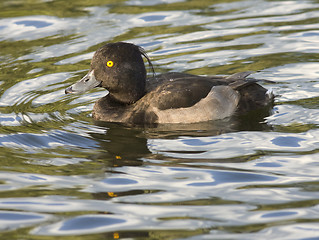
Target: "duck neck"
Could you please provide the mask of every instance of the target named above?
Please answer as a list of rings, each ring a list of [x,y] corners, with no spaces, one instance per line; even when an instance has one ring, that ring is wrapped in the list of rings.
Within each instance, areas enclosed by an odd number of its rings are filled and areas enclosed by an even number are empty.
[[[145,95],[145,79],[134,81],[132,78],[130,81],[121,86],[119,86],[115,89],[109,89],[109,96],[112,100],[126,105],[135,103],[137,101]]]
[[[139,100],[144,94],[138,94],[138,95],[130,93],[111,93],[111,91],[108,95],[111,100],[116,103],[125,105],[132,104]]]

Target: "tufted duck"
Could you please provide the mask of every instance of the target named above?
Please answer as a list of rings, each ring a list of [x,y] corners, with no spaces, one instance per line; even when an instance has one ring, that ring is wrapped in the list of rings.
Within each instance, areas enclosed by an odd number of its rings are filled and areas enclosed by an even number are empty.
[[[147,79],[143,56],[147,59],[151,67],[153,67],[145,51],[140,47],[130,43],[119,42],[105,44],[94,53],[89,72],[78,82],[66,89],[64,93],[81,93],[96,87],[106,88],[109,92],[106,96],[97,101],[93,109],[93,119],[110,122],[118,122],[136,124],[177,123],[191,123],[221,119],[267,106],[273,102],[273,95],[257,83],[256,79],[246,78],[253,72],[241,72],[226,77],[222,76],[209,76],[205,77],[182,73],[172,72],[158,75]]]

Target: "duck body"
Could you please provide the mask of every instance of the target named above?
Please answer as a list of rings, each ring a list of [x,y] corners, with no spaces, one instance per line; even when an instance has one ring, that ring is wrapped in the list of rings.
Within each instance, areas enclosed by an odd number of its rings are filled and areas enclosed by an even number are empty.
[[[94,87],[104,87],[110,92],[96,102],[93,109],[93,116],[95,120],[110,122],[119,122],[133,124],[192,123],[222,119],[270,105],[273,101],[273,95],[268,93],[266,89],[257,83],[255,79],[247,78],[252,72],[237,73],[229,76],[199,76],[183,73],[172,72],[159,75],[146,79],[146,72],[142,54],[150,62],[145,52],[138,46],[128,43],[119,42],[107,44],[96,51],[92,60],[90,72],[77,83],[66,89],[66,93],[74,93],[86,91]]]

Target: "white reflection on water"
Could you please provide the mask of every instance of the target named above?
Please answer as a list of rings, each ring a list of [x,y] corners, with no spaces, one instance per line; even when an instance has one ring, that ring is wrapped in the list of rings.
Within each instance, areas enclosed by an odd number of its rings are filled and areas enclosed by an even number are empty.
[[[307,151],[311,151],[319,147],[319,130],[311,130],[307,132],[298,134],[290,133],[260,132],[247,132],[227,133],[219,136],[207,137],[181,137],[178,139],[148,139],[148,147],[150,151],[174,158],[191,159],[223,159],[254,154],[259,151],[302,152]]]
[[[213,235],[217,239],[241,239],[252,240],[259,239],[262,235],[262,238],[267,239],[280,239],[284,240],[299,239],[305,239],[314,240],[318,238],[319,232],[319,224],[314,222],[315,223],[293,223],[288,225],[272,226],[257,232],[247,233],[235,233],[229,234],[224,231],[218,231],[214,230],[210,231],[210,234],[204,235],[198,235],[195,237],[185,238],[185,240],[211,240]]]
[[[27,16],[23,17],[9,18],[4,18],[0,20],[0,25],[1,29],[0,34],[0,39],[3,40],[32,40],[54,35],[57,31],[62,30],[65,26],[66,22],[62,19],[56,17],[48,16]],[[73,23],[74,27],[76,23]],[[67,24],[72,24],[71,22]]]
[[[89,133],[84,133],[81,137],[81,132],[73,133],[69,133],[62,131],[56,130],[58,131],[45,131],[41,134],[22,133],[12,134],[0,134],[0,146],[4,147],[30,150],[50,148],[55,148],[63,146],[74,147],[92,148],[97,147],[97,143],[93,140],[87,137]]]
[[[61,83],[61,79],[66,79],[72,75],[69,73],[54,73],[56,74],[44,75],[36,78],[30,79],[25,80],[18,83],[9,88],[1,95],[0,102],[0,106],[10,106],[27,102],[39,96],[39,99],[34,103],[39,104],[43,104],[48,103],[48,99],[44,95],[38,96],[37,92],[42,91],[46,91],[51,89],[53,84]],[[49,93],[50,98],[50,102],[59,100],[59,98],[64,97],[64,93],[61,91],[57,91]],[[55,85],[54,88],[59,87],[59,86]]]
[[[319,4],[308,1],[275,1],[271,2],[267,1],[259,1],[257,2],[253,0],[245,0],[247,1],[220,3],[214,5],[217,11],[236,10],[240,10],[245,9],[245,16],[253,16],[257,17],[263,15],[268,17],[263,20],[268,21],[270,16],[275,15],[282,15],[284,16],[288,14],[298,13],[303,11],[307,9],[311,9]]]
[[[272,125],[286,125],[288,126],[292,124],[319,124],[319,110],[317,109],[309,109],[294,105],[280,105],[275,108],[277,112],[267,118],[267,123],[271,124]]]

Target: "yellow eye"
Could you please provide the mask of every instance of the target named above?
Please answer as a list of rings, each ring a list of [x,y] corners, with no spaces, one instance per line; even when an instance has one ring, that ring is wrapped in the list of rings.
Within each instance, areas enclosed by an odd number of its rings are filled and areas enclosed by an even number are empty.
[[[113,67],[114,64],[113,61],[107,61],[106,65],[108,66],[106,67]]]

